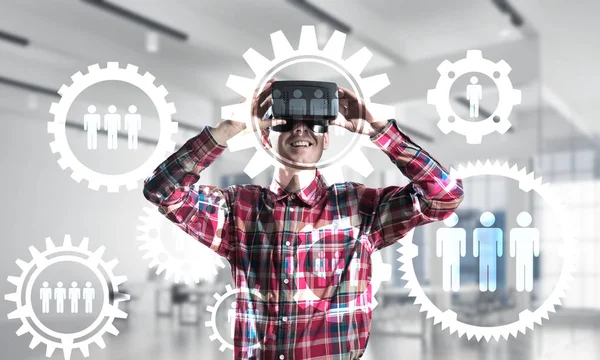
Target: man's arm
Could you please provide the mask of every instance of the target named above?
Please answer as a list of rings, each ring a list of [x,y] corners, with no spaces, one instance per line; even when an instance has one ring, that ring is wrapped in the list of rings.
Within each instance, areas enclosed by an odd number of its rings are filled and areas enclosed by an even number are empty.
[[[197,184],[203,170],[213,163],[226,147],[217,142],[215,135],[221,140],[225,139],[228,134],[223,130],[225,126],[220,124],[214,129],[206,127],[196,136],[187,141],[180,149],[171,155],[155,169],[151,176],[145,179],[143,193],[147,200],[158,206],[159,211],[176,225],[221,256],[229,260],[233,252],[230,237],[232,233],[229,218],[232,194],[214,186]]]
[[[373,206],[372,213],[373,221],[369,238],[376,249],[380,249],[396,242],[417,226],[444,219],[454,212],[463,199],[462,180],[450,178],[449,172],[424,150],[417,145],[406,135],[400,131],[395,120],[389,120],[386,126],[370,137],[371,141],[384,151],[390,159],[411,182],[406,187],[392,186],[384,188],[367,188],[363,186],[358,187],[361,204],[372,202]]]

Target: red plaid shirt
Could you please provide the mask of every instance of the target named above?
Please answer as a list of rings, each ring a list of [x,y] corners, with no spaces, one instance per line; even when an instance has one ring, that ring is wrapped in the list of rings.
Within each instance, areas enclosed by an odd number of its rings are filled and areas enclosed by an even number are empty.
[[[144,196],[158,206],[160,212],[193,237],[229,261],[236,288],[245,290],[237,292],[234,349],[234,359],[356,359],[362,356],[369,338],[371,321],[371,254],[396,242],[416,226],[443,219],[455,210],[462,200],[462,180],[450,178],[447,170],[399,130],[395,120],[390,120],[384,129],[370,138],[412,182],[404,187],[369,188],[354,182],[327,185],[319,172],[310,184],[297,193],[289,193],[274,181],[268,189],[257,185],[232,186],[222,189],[215,186],[197,184],[201,174],[227,147],[218,144],[207,127],[161,164],[145,182]]]

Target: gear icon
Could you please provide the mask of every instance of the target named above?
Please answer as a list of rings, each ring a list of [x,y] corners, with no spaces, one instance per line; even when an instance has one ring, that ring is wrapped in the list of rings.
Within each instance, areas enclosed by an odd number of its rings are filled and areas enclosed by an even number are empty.
[[[142,243],[139,247],[140,251],[145,251],[144,259],[150,259],[149,268],[157,267],[156,274],[160,275],[164,271],[166,280],[173,278],[177,284],[182,280],[187,284],[192,282],[199,283],[201,279],[209,281],[213,279],[217,274],[219,269],[226,268],[222,258],[207,247],[190,238],[184,238],[180,240],[190,245],[185,247],[185,257],[182,259],[173,255],[166,249],[161,241],[161,229],[170,227],[177,233],[173,236],[187,236],[184,232],[173,224],[156,210],[145,206],[143,209],[145,216],[139,217],[143,224],[136,227],[140,233],[136,239]]]
[[[250,298],[250,294],[254,295],[259,300],[264,303],[264,298],[259,290],[246,288],[245,289],[235,288],[235,289],[229,284],[225,286],[226,292],[222,295],[216,292],[213,296],[216,300],[215,306],[207,306],[206,310],[211,313],[210,321],[205,321],[205,327],[212,327],[213,334],[208,338],[212,341],[218,339],[221,345],[219,349],[222,353],[225,349],[229,349],[233,350],[233,345],[224,339],[217,327],[216,317],[218,309],[226,298],[235,294],[244,293]],[[258,342],[245,350],[260,348],[262,346],[261,342]],[[252,301],[250,301],[248,306],[252,306]]]
[[[437,69],[440,75],[435,89],[428,90],[427,97],[428,104],[435,105],[440,118],[437,125],[444,134],[454,131],[465,136],[468,144],[480,144],[483,136],[496,131],[502,135],[512,126],[508,118],[514,106],[521,103],[521,91],[514,89],[508,75],[512,68],[503,60],[496,63],[482,57],[482,52],[478,50],[468,50],[465,58],[453,63],[447,60],[441,63]],[[487,119],[480,121],[468,121],[459,117],[453,109],[450,102],[450,94],[453,83],[461,76],[471,72],[478,72],[486,75],[493,80],[498,90],[499,97],[496,109]]]
[[[282,31],[271,33],[271,40],[275,56],[271,61],[250,47],[243,56],[255,75],[254,79],[234,75],[230,75],[226,85],[246,99],[251,99],[260,84],[261,90],[267,78],[288,66],[301,62],[314,62],[327,65],[340,72],[344,71],[348,74],[347,78],[353,78],[357,85],[354,89],[355,93],[360,93],[363,100],[375,118],[389,119],[395,117],[395,107],[370,102],[370,98],[389,85],[389,80],[386,74],[380,74],[365,78],[360,75],[372,56],[371,52],[364,47],[346,60],[342,59],[346,35],[336,30],[323,49],[319,50],[314,26],[302,26],[298,50],[294,50]],[[347,165],[365,177],[374,170],[369,161],[360,150],[361,147],[377,148],[366,136],[353,134],[353,138],[336,157],[317,163],[319,170],[329,183],[344,182],[341,166]],[[276,166],[279,161],[287,161],[270,149],[266,150],[255,133],[242,132],[228,141],[228,147],[232,152],[255,147],[256,152],[244,170],[252,179],[271,165]],[[256,128],[253,123],[250,102],[246,101],[238,104],[223,106],[221,110],[221,118],[245,123],[248,129]]]
[[[326,312],[332,316],[327,316],[327,320],[334,321],[338,319],[337,315],[360,310],[367,312],[371,312],[378,304],[377,300],[375,296],[380,287],[382,282],[391,280],[392,270],[391,264],[384,263],[381,252],[377,251],[372,253],[370,257],[372,270],[371,280],[363,292],[355,298],[351,300],[344,307],[332,309],[328,302],[324,301],[316,294],[312,290],[310,284],[313,281],[307,281],[306,275],[296,277],[298,289],[293,297],[301,308],[306,308],[311,306],[321,311]],[[298,261],[299,264],[306,264],[307,258],[313,245],[320,241],[318,230],[313,230],[310,235],[311,243],[307,250],[298,252],[299,256]],[[358,236],[359,229],[353,226],[352,230],[355,238]],[[412,231],[406,236],[412,236]]]
[[[51,357],[56,348],[62,348],[65,360],[69,360],[73,349],[79,348],[85,358],[89,356],[89,345],[94,342],[101,348],[106,347],[102,337],[104,333],[108,332],[116,336],[119,332],[113,324],[115,318],[127,319],[127,314],[118,308],[120,302],[129,300],[129,295],[120,293],[118,287],[127,280],[127,276],[115,276],[113,270],[118,263],[117,259],[107,262],[101,260],[106,247],[102,246],[93,252],[88,249],[90,239],[84,238],[79,246],[73,246],[69,235],[65,235],[63,244],[56,247],[50,238],[46,238],[46,250],[40,253],[33,245],[29,249],[33,259],[29,263],[19,259],[15,262],[23,272],[19,277],[9,276],[7,280],[17,287],[16,292],[5,296],[6,300],[16,303],[17,309],[7,315],[9,319],[20,319],[23,324],[15,333],[19,336],[29,332],[33,337],[29,347],[33,349],[40,343],[46,344],[46,356]],[[49,266],[60,262],[75,262],[85,266],[94,272],[103,285],[103,304],[99,316],[91,326],[79,332],[67,334],[54,331],[45,326],[36,315],[32,306],[32,291],[33,285],[38,276]]]
[[[525,334],[527,327],[533,331],[535,324],[541,325],[543,319],[548,319],[549,313],[555,311],[555,306],[562,304],[560,299],[565,297],[568,284],[572,279],[572,274],[575,269],[576,254],[574,250],[576,242],[571,236],[569,226],[572,222],[569,215],[564,206],[551,190],[548,183],[542,184],[542,178],[535,178],[534,173],[528,173],[525,168],[519,169],[517,165],[511,166],[506,162],[502,164],[498,161],[493,164],[488,160],[483,164],[479,161],[475,164],[469,162],[466,166],[460,165],[458,169],[450,168],[450,177],[463,179],[475,176],[490,175],[501,176],[518,181],[520,189],[526,192],[534,191],[559,215],[563,237],[563,243],[559,252],[564,258],[562,270],[556,285],[547,299],[533,312],[527,309],[519,313],[519,320],[509,324],[488,327],[471,325],[457,320],[457,313],[451,310],[441,311],[427,296],[421,287],[416,276],[413,261],[418,254],[418,247],[409,239],[399,240],[402,246],[398,251],[401,255],[398,261],[402,263],[400,270],[405,272],[403,279],[407,281],[405,287],[411,289],[409,296],[415,298],[414,303],[421,306],[419,312],[426,312],[428,318],[434,317],[434,324],[441,323],[442,330],[448,328],[451,334],[457,331],[459,338],[465,334],[470,340],[474,335],[478,341],[483,337],[488,341],[493,337],[497,342],[502,336],[505,340],[511,335],[516,338],[519,332]]]
[[[60,102],[51,104],[50,113],[54,115],[54,120],[48,123],[48,133],[54,134],[54,141],[50,143],[51,151],[60,155],[58,163],[62,169],[71,168],[72,172],[71,176],[77,183],[86,178],[89,189],[98,190],[101,185],[107,186],[107,192],[118,192],[120,186],[125,185],[128,190],[137,188],[138,182],[148,176],[167,155],[174,150],[176,144],[170,137],[178,131],[178,124],[172,121],[171,117],[176,111],[173,103],[167,103],[165,98],[168,93],[164,86],[157,87],[154,83],[155,77],[147,72],[143,75],[138,73],[138,67],[130,64],[125,68],[120,68],[118,62],[108,62],[106,68],[101,68],[96,64],[88,67],[88,74],[78,72],[72,76],[73,83],[69,86],[63,85],[58,92],[61,97]],[[71,106],[77,97],[88,87],[104,81],[121,81],[129,83],[141,89],[151,100],[157,109],[161,129],[157,145],[154,151],[147,161],[137,168],[126,173],[113,175],[99,173],[87,167],[76,158],[69,146],[66,135],[66,125],[67,115]]]

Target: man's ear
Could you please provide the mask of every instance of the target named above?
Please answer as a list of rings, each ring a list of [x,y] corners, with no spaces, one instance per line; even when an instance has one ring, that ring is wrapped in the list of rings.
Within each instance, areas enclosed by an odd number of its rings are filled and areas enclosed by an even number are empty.
[[[324,143],[323,148],[325,151],[328,147],[329,143],[329,132],[327,132],[323,135],[324,137]]]

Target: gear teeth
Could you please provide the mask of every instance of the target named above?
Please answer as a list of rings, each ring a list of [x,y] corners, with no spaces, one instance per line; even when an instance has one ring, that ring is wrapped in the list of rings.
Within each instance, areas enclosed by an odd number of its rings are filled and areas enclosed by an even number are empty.
[[[514,106],[521,103],[520,91],[514,89],[508,75],[512,69],[503,59],[497,63],[483,58],[480,50],[469,50],[466,57],[454,63],[445,60],[436,68],[440,74],[436,87],[427,91],[427,104],[435,105],[440,119],[437,125],[445,135],[452,131],[465,136],[468,144],[481,144],[483,136],[496,132],[504,135],[512,125],[508,118]],[[471,72],[481,73],[493,80],[498,90],[499,96],[498,104],[493,114],[486,119],[474,122],[460,118],[453,109],[449,99],[452,87],[456,79]],[[501,120],[496,122],[496,117]],[[454,121],[449,121],[450,117]],[[452,72],[453,76],[449,77]]]
[[[549,312],[556,312],[555,306],[561,305],[561,299],[567,296],[565,291],[569,286],[576,264],[576,259],[574,249],[578,243],[569,235],[571,221],[568,213],[555,194],[550,191],[548,183],[544,184],[541,177],[536,178],[533,172],[528,172],[525,168],[519,169],[518,165],[510,166],[508,162],[495,161],[492,163],[489,159],[484,163],[477,161],[474,165],[471,161],[465,165],[459,164],[458,169],[450,168],[450,177],[464,179],[470,177],[484,175],[498,175],[518,181],[521,189],[533,190],[558,213],[558,218],[562,219],[563,245],[568,250],[565,254],[563,266],[560,276],[552,292],[543,304],[533,312],[529,310],[525,310],[520,313],[518,321],[505,325],[489,327],[481,327],[463,323],[457,320],[456,316],[450,316],[449,310],[442,312],[431,302],[422,290],[415,273],[413,259],[416,255],[416,246],[410,242],[400,239],[401,248],[397,250],[400,254],[398,261],[402,264],[400,270],[404,271],[402,279],[406,280],[406,288],[410,289],[409,297],[415,297],[414,304],[421,305],[420,312],[426,312],[426,318],[434,317],[434,325],[439,323],[443,329],[448,328],[450,333],[457,332],[459,337],[466,335],[469,340],[474,337],[479,341],[483,338],[488,342],[492,339],[498,341],[502,338],[507,339],[511,335],[516,338],[519,332],[525,334],[528,328],[534,330],[535,324],[542,325],[543,319],[549,319]]]
[[[105,68],[101,68],[98,63],[88,66],[88,71],[85,75],[80,72],[75,73],[71,78],[73,82],[71,85],[62,85],[58,92],[61,96],[61,100],[57,103],[52,103],[49,111],[54,117],[53,121],[48,122],[47,132],[54,135],[54,140],[50,144],[52,152],[61,154],[57,162],[64,171],[68,168],[72,169],[71,178],[79,183],[84,179],[89,182],[88,188],[96,191],[105,186],[108,192],[118,192],[122,186],[130,190],[136,189],[139,181],[145,179],[150,172],[175,148],[175,144],[171,138],[177,131],[178,127],[171,117],[177,112],[173,103],[167,103],[165,98],[168,92],[163,85],[158,86],[154,85],[155,77],[148,72],[141,75],[137,66],[128,63],[125,68],[120,68],[118,62],[108,62]],[[93,85],[107,80],[114,81],[120,81],[132,84],[144,92],[151,100],[158,112],[161,129],[157,146],[155,150],[146,162],[134,170],[123,174],[115,175],[100,174],[88,168],[77,159],[69,147],[66,137],[66,127],[64,126],[69,109],[74,100],[86,89]]]
[[[335,64],[336,68],[342,68],[354,77],[366,104],[374,107],[378,116],[389,118],[395,117],[395,109],[391,106],[372,104],[369,98],[391,84],[386,74],[381,74],[365,78],[361,78],[361,73],[366,67],[373,54],[368,49],[363,48],[353,54],[346,60],[342,59],[346,35],[336,30],[325,45],[322,51],[319,50],[314,26],[302,26],[298,50],[294,49],[282,31],[278,31],[271,34],[271,41],[275,58],[271,61],[251,48],[244,53],[244,58],[256,76],[252,79],[231,74],[227,81],[226,86],[247,99],[252,98],[264,77],[268,75],[271,69],[282,70],[287,64],[291,64],[290,59],[315,58],[323,58]],[[237,151],[254,146],[257,150],[244,170],[249,177],[253,178],[272,165],[278,166],[278,156],[268,154],[274,149],[265,146],[254,134],[250,133],[246,136],[239,135],[229,140],[227,144],[231,151]],[[254,128],[250,111],[242,108],[238,104],[221,107],[221,118],[245,123],[248,128]],[[349,151],[338,161],[345,165],[353,163]],[[349,147],[362,147],[357,134],[349,143]],[[327,166],[318,168],[323,173]],[[373,143],[369,142],[369,147],[374,147]]]
[[[84,238],[78,246],[73,246],[70,235],[66,234],[61,245],[56,246],[50,237],[45,239],[46,249],[41,252],[33,247],[29,248],[33,259],[30,264],[17,259],[18,264],[22,271],[19,277],[8,276],[8,280],[17,287],[17,292],[4,296],[7,300],[15,302],[17,308],[7,315],[9,319],[19,318],[22,324],[16,332],[17,336],[21,336],[28,332],[33,336],[29,346],[34,349],[41,343],[46,344],[46,357],[51,357],[57,347],[61,348],[65,359],[70,359],[73,349],[79,348],[85,356],[89,356],[87,345],[90,341],[99,340],[106,331],[114,333],[112,322],[115,317],[127,318],[127,314],[118,309],[118,301],[128,300],[130,296],[118,293],[118,283],[122,283],[122,277],[116,277],[112,271],[114,262],[108,263],[93,257],[99,253],[92,253],[88,248],[88,238]],[[28,324],[40,322],[30,304],[22,303],[23,292],[28,288],[28,283],[36,280],[31,274],[33,267],[36,266],[35,274],[41,273],[45,268],[54,263],[47,259],[56,259],[60,253],[78,253],[82,259],[81,263],[92,269],[96,269],[107,276],[105,284],[111,284],[115,299],[114,304],[104,304],[98,319],[108,319],[108,321],[101,321],[97,328],[74,334],[65,334],[61,336],[50,335],[40,332],[37,327],[33,328]],[[75,342],[76,338],[81,338],[85,340]],[[60,338],[60,345],[55,341]],[[117,301],[120,296],[124,298]]]

